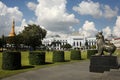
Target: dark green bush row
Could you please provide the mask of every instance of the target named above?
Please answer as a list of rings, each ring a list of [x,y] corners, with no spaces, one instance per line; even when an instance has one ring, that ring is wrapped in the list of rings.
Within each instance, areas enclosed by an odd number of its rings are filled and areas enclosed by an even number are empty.
[[[45,64],[45,52],[38,52],[32,51],[34,52],[29,52],[29,63],[32,65],[36,65]]]
[[[16,52],[10,51],[12,52],[8,51],[10,52],[3,52],[2,63],[2,69],[7,70],[11,70],[20,69],[21,67],[21,53],[20,52]],[[29,63],[32,65],[36,65],[45,64],[45,52],[41,52],[31,51],[33,52],[29,52],[29,54],[28,59],[29,57]],[[53,51],[53,62],[64,62],[65,60],[65,56],[64,51]],[[80,60],[81,58],[81,54],[80,50],[72,50],[71,53],[71,60]]]
[[[10,51],[12,52],[3,52],[2,55],[2,69],[7,70],[14,70],[22,68],[21,67],[21,53],[19,52],[14,52]]]
[[[71,60],[80,60],[81,58],[81,51],[79,50],[71,50]]]
[[[89,59],[91,56],[96,54],[97,52],[98,54],[98,50],[87,50],[87,58]]]
[[[53,51],[53,62],[64,62],[65,61],[64,58],[64,51]]]

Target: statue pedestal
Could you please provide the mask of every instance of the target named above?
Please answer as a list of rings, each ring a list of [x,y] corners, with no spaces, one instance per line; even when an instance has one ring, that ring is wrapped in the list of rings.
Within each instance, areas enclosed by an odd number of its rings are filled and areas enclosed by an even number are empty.
[[[105,71],[109,71],[111,69],[118,69],[119,67],[118,63],[117,56],[110,56],[102,55],[104,56],[99,56],[93,55],[95,56],[91,56],[90,62],[90,66],[89,69],[90,67],[90,72],[98,72],[103,73]]]

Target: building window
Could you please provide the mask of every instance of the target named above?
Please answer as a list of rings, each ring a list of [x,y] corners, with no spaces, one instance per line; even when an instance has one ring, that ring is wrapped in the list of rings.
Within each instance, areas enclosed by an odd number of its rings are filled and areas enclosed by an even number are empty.
[[[75,46],[75,42],[74,41],[73,46]]]
[[[80,41],[80,45],[81,47],[81,43]]]
[[[77,45],[78,47],[78,43],[77,41]]]

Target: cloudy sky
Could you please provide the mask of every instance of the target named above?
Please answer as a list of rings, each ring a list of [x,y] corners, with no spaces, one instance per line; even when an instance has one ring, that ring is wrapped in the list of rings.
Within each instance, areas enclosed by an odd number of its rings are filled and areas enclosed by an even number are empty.
[[[31,24],[33,23],[38,24],[42,27],[46,29],[48,31],[48,35],[59,34],[60,34],[63,36],[70,34],[77,31],[78,32],[88,37],[94,36],[98,31],[103,31],[105,36],[106,37],[107,37],[111,34],[116,35],[114,36],[120,37],[120,0],[0,0],[0,35],[5,34],[3,35],[8,35],[11,29],[11,24],[14,17],[16,24],[15,30],[16,28],[16,33],[18,33],[24,29],[24,26],[28,25],[26,24]]]

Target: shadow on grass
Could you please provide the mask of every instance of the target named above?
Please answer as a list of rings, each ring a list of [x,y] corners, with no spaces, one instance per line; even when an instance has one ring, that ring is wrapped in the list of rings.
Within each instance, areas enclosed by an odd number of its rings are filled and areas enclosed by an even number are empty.
[[[34,66],[26,65],[28,66],[22,66],[21,69],[25,69],[34,68]]]

